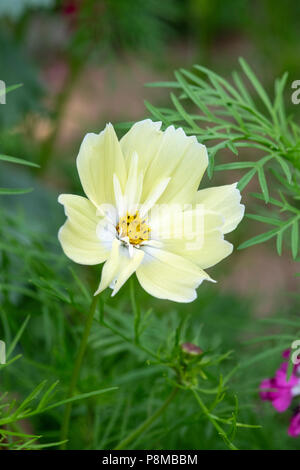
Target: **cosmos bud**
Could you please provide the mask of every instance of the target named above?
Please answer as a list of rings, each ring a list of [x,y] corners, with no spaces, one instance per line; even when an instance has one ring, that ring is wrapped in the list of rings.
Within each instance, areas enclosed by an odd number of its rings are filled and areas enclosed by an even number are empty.
[[[188,342],[184,343],[182,343],[181,346],[182,351],[189,355],[195,356],[200,355],[203,353],[202,349],[196,345],[192,343]]]

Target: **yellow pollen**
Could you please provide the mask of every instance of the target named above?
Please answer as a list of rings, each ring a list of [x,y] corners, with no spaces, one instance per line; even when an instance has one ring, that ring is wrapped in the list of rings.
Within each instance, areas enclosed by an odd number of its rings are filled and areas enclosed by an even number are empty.
[[[149,235],[150,229],[146,224],[145,219],[141,219],[137,211],[134,215],[128,214],[120,218],[118,223],[116,229],[121,238],[128,237],[130,244],[137,245],[149,239]]]

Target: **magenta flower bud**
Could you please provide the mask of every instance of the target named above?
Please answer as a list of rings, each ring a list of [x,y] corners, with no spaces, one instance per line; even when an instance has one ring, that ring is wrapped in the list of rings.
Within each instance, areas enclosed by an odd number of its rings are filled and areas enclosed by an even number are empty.
[[[181,346],[182,351],[186,353],[187,354],[195,356],[200,355],[203,353],[202,349],[196,345],[192,343],[188,342],[184,343],[182,343]]]

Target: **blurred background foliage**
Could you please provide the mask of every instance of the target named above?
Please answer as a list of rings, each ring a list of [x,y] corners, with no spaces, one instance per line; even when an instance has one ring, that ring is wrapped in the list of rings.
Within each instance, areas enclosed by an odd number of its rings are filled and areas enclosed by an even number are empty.
[[[21,402],[44,379],[49,387],[58,380],[56,402],[65,397],[87,305],[86,292],[92,292],[100,275],[99,267],[86,269],[73,264],[62,255],[56,236],[65,216],[56,201],[60,192],[81,192],[75,165],[75,157],[84,134],[88,131],[99,132],[109,120],[115,123],[129,122],[149,116],[144,99],[165,110],[170,104],[169,89],[144,87],[149,82],[173,81],[173,69],[201,64],[228,78],[241,55],[247,60],[269,93],[273,93],[274,80],[285,72],[289,73],[283,98],[288,112],[299,122],[299,107],[291,103],[291,82],[299,78],[299,40],[300,4],[291,0],[284,2],[265,0],[148,0],[0,0],[0,78],[8,85],[23,84],[7,95],[7,105],[0,105],[0,154],[21,158],[40,166],[31,168],[0,160],[0,188],[35,188],[31,195],[0,195],[0,338],[15,346],[14,353],[23,356],[0,371],[0,392],[9,392],[5,400]],[[143,341],[151,350],[168,354],[174,346],[175,331],[182,320],[187,318],[181,341],[194,341],[203,349],[221,355],[233,349],[232,356],[213,367],[209,377],[212,389],[218,386],[221,373],[224,377],[241,364],[230,378],[224,401],[214,404],[215,395],[204,396],[208,403],[216,406],[216,414],[224,420],[236,412],[236,394],[239,405],[238,421],[262,426],[261,429],[237,429],[229,424],[229,433],[238,448],[278,449],[299,448],[299,441],[288,438],[286,431],[289,415],[275,415],[272,409],[258,400],[258,385],[262,378],[272,375],[281,360],[281,352],[299,333],[299,298],[297,294],[296,265],[287,249],[279,258],[272,242],[237,252],[212,270],[212,275],[219,280],[218,286],[202,285],[196,302],[181,306],[151,298],[136,286],[136,293],[148,326]],[[114,300],[106,299],[105,316],[114,329],[133,339],[127,342],[96,319],[76,395],[115,386],[120,389],[79,401],[73,410],[70,448],[110,448],[139,424],[163,402],[174,379],[171,370],[154,361],[134,343],[134,323],[129,287],[125,286]],[[135,448],[198,449],[224,448],[226,444],[217,434],[189,392],[184,389],[185,399],[176,398],[162,418],[135,444]],[[30,448],[60,441],[61,407],[52,409],[6,426],[2,445],[8,447],[18,445]],[[237,246],[262,229],[252,220],[244,220],[239,229],[229,238]],[[244,172],[238,170],[216,173],[208,184],[224,184],[240,179]],[[257,159],[254,149],[240,149],[239,153],[244,161]],[[225,148],[219,151],[223,162],[232,161],[231,149]],[[256,204],[247,195],[248,189],[244,196],[248,211]],[[248,191],[257,191],[259,185],[252,180]],[[266,343],[256,342],[257,336],[271,337]],[[32,439],[21,434],[43,437]]]

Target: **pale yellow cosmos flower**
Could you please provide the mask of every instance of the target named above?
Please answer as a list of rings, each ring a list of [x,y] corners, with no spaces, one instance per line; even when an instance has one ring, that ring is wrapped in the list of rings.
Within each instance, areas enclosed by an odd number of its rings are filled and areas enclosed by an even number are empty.
[[[168,127],[164,132],[160,130],[161,124],[148,119],[136,123],[119,142],[112,125],[108,124],[100,134],[88,133],[82,142],[77,160],[78,172],[86,197],[64,194],[59,196],[59,202],[64,205],[67,220],[59,232],[59,240],[66,255],[77,263],[88,265],[104,263],[100,284],[95,295],[111,286],[114,296],[135,271],[140,285],[152,296],[179,302],[190,302],[196,298],[196,288],[205,280],[213,281],[204,270],[216,264],[232,252],[233,245],[224,239],[224,234],[233,231],[244,215],[244,206],[240,204],[241,197],[236,184],[197,190],[208,163],[206,147],[198,142],[195,136],[188,137],[181,128]]]

